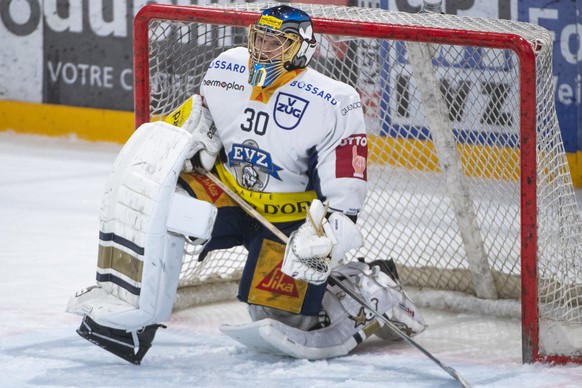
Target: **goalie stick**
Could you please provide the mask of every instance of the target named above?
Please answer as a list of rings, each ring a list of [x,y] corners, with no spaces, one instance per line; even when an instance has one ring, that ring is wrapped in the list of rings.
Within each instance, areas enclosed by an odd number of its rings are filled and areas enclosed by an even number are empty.
[[[385,316],[377,311],[375,308],[344,285],[332,274],[328,277],[343,291],[350,296],[362,306],[367,309],[380,319],[396,334],[402,339],[419,350],[427,357],[435,363],[457,381],[463,388],[467,388],[471,386],[455,369],[445,364],[438,359],[427,350],[398,328]],[[284,243],[287,244],[290,238],[283,233],[232,190],[227,186],[211,172],[204,174],[225,192],[246,211],[276,236]]]

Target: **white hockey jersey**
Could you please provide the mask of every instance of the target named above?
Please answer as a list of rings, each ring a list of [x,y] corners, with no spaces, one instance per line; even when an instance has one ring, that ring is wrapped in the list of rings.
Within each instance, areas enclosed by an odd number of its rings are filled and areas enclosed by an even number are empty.
[[[316,197],[329,204],[330,210],[341,211],[348,215],[355,215],[361,209],[366,194],[367,170],[367,140],[361,102],[355,89],[309,68],[286,73],[276,83],[265,88],[253,87],[248,84],[249,55],[245,47],[229,49],[212,61],[200,87],[200,93],[213,118],[227,157],[218,170],[221,177],[237,189],[239,193],[262,213],[273,221],[288,221],[305,218],[305,213],[300,210]]]

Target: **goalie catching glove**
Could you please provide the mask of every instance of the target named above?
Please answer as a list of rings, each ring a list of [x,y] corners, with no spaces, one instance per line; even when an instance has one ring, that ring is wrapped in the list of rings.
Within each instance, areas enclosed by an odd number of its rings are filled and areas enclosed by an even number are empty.
[[[323,284],[330,275],[331,270],[344,263],[345,255],[349,250],[361,247],[363,243],[363,239],[356,225],[343,213],[336,212],[331,214],[327,220],[326,215],[326,209],[320,200],[315,199],[307,211],[307,221],[291,234],[286,249],[281,271],[297,280],[303,280],[316,285]]]
[[[185,161],[183,171],[188,172],[197,171],[195,172],[204,173],[211,170],[214,164],[218,154],[222,147],[222,143],[216,133],[216,128],[209,110],[203,104],[202,97],[198,95],[194,95],[169,116],[170,123],[183,128],[192,134],[191,149]]]

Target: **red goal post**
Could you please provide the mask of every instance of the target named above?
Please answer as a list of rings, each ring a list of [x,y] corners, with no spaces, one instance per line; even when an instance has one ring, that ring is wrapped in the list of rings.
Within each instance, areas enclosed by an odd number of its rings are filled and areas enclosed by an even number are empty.
[[[313,16],[314,28],[320,39],[320,52],[311,65],[342,77],[361,92],[366,116],[372,128],[369,144],[372,194],[359,223],[366,233],[368,246],[362,254],[369,257],[387,253],[396,260],[405,283],[423,287],[454,290],[488,299],[521,297],[523,361],[582,362],[580,350],[540,349],[540,313],[546,314],[546,302],[553,306],[560,299],[558,321],[566,320],[565,327],[580,325],[579,304],[582,297],[578,264],[571,262],[580,252],[580,220],[572,203],[573,189],[554,110],[551,83],[551,36],[543,28],[519,22],[430,14],[404,14],[375,9],[323,5],[293,4]],[[135,17],[134,32],[135,103],[136,127],[148,121],[160,119],[197,90],[200,78],[215,55],[230,46],[245,44],[244,28],[255,21],[264,5],[257,2],[206,6],[147,5]],[[420,222],[434,223],[425,213],[404,218],[419,207],[419,202],[410,200],[409,208],[395,217],[397,197],[391,196],[391,181],[420,181],[426,178],[428,191],[445,181],[442,198],[430,199],[428,209],[446,201],[448,215],[441,216],[448,228],[422,229]],[[244,251],[220,252],[205,261],[220,263],[213,272],[201,275],[194,247],[187,247],[181,287],[203,284],[211,288],[218,281],[237,279]],[[513,204],[497,208],[481,208],[488,194],[514,182],[517,186],[499,197]],[[505,98],[518,113],[501,121],[501,107],[490,101],[505,92],[513,94]],[[566,250],[564,266],[573,267],[575,276],[560,269],[563,262],[544,264],[552,249]],[[461,258],[441,265],[430,262],[447,250],[439,244],[450,245]],[[563,230],[555,231],[554,216],[565,212],[574,236],[563,236]],[[506,230],[491,238],[496,229],[505,229],[507,219],[514,219],[519,229],[516,237],[505,241]],[[406,261],[416,253],[409,250],[411,245],[420,245],[417,233],[427,237],[427,246],[413,263]],[[366,70],[364,63],[378,68],[376,82],[361,82],[360,77]],[[497,269],[496,260],[505,256],[517,258],[509,270]],[[472,113],[471,97],[482,103],[489,116]],[[461,70],[450,64],[455,55],[465,58]],[[488,83],[488,77],[497,76],[496,71],[512,79]],[[560,198],[551,193],[546,199],[546,185],[559,188]],[[539,233],[548,236],[550,246],[540,246]],[[546,290],[559,288],[559,297],[545,295]],[[485,58],[496,65],[483,68],[479,61]],[[503,291],[517,279],[517,291]],[[540,275],[544,278],[544,294],[539,294]],[[403,182],[406,194],[416,187]],[[451,285],[456,277],[463,277],[460,285]],[[467,81],[461,78],[472,71],[476,72]],[[386,178],[386,169],[398,171]],[[235,265],[221,263],[231,260],[240,262]],[[565,302],[564,294],[575,294]],[[466,61],[468,52],[477,54]],[[432,95],[431,85],[440,92]],[[508,85],[509,92],[498,85]],[[424,192],[409,197],[425,196]]]

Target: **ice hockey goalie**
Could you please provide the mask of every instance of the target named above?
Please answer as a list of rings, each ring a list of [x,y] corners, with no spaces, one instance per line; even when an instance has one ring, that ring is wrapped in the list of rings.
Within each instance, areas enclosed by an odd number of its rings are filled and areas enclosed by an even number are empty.
[[[228,49],[212,62],[201,83],[199,95],[193,95],[163,121],[141,125],[120,152],[108,180],[100,215],[99,250],[96,285],[73,296],[67,310],[83,317],[78,333],[84,338],[135,364],[139,364],[150,347],[158,328],[170,318],[181,268],[185,240],[201,245],[200,261],[211,251],[243,245],[247,252],[237,298],[248,305],[252,324],[222,328],[223,332],[254,349],[310,359],[344,356],[373,334],[392,340],[392,336],[384,321],[344,292],[338,281],[411,336],[425,329],[421,315],[401,287],[389,261],[368,260],[350,261],[346,255],[364,243],[355,221],[365,199],[367,184],[367,138],[359,96],[353,87],[330,78],[306,66],[317,47],[310,16],[286,4],[266,9],[249,29],[249,46]],[[220,180],[290,239],[287,245],[203,175],[211,170]]]

